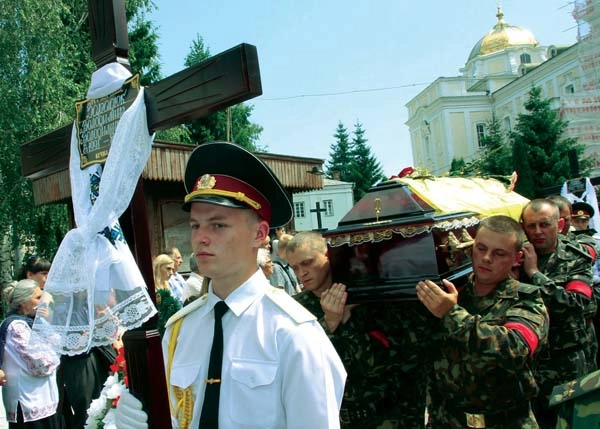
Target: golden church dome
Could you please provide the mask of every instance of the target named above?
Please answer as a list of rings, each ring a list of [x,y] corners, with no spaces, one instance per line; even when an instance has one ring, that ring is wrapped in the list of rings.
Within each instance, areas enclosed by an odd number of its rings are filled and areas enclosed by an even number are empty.
[[[530,31],[520,27],[507,24],[503,19],[504,15],[500,7],[498,7],[497,17],[498,21],[494,27],[483,37],[479,40],[470,53],[468,61],[480,55],[484,55],[500,51],[513,46],[538,46],[538,42]]]

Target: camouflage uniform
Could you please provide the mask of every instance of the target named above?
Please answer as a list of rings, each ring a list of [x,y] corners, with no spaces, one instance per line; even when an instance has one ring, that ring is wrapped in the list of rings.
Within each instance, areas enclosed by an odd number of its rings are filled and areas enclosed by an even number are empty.
[[[538,428],[530,403],[538,391],[534,376],[534,350],[530,349],[530,344],[541,346],[546,342],[549,328],[548,315],[538,287],[521,283],[513,279],[508,279],[497,286],[495,290],[486,296],[476,296],[473,291],[472,278],[459,293],[458,303],[438,323],[431,351],[434,371],[431,386],[431,403],[429,409],[432,429],[479,427],[491,429]]]
[[[334,333],[330,333],[325,322],[319,298],[307,290],[293,297],[319,319],[340,357],[348,374],[340,415],[341,428],[358,428],[363,429],[380,428],[385,429],[424,427],[425,387],[424,381],[418,382],[418,375],[412,370],[418,366],[412,362],[404,361],[404,354],[409,350],[401,350],[400,330],[397,325],[397,319],[394,304],[362,304],[353,309],[351,317],[346,323],[339,326]],[[418,417],[404,414],[403,400],[410,403]],[[402,378],[403,372],[412,375],[414,379]],[[417,421],[416,425],[412,423],[413,419]]]
[[[567,237],[581,244],[582,248],[590,255],[592,260],[593,286],[594,299],[590,300],[589,304],[585,310],[585,314],[587,325],[588,342],[585,350],[586,358],[588,364],[587,373],[596,370],[598,366],[597,364],[598,344],[595,325],[597,310],[597,302],[599,298],[600,290],[600,285],[596,279],[594,272],[597,266],[597,261],[600,256],[600,248],[597,242],[592,236],[595,232],[594,230],[588,230],[575,234],[570,232]]]
[[[534,404],[534,408],[540,427],[554,429],[556,422],[556,411],[549,409],[548,402],[553,387],[586,374],[590,366],[586,358],[586,350],[588,346],[588,332],[585,313],[590,307],[593,299],[591,257],[579,244],[573,242],[564,236],[559,236],[557,249],[549,255],[538,255],[538,266],[539,270],[530,281],[534,284],[542,287],[542,295],[551,319],[547,349],[540,353],[536,374],[536,379],[540,388],[540,393]]]
[[[600,371],[596,371],[583,377],[555,387],[550,400],[550,406],[555,406],[559,408],[556,429],[583,429],[596,428],[600,427]]]
[[[409,301],[384,304],[367,304],[373,307],[371,314],[375,323],[379,329],[387,333],[391,345],[387,359],[391,362],[387,365],[388,371],[390,395],[394,398],[395,407],[388,413],[388,420],[398,422],[398,428],[423,428],[425,423],[425,413],[427,390],[428,371],[431,367],[428,357],[427,348],[431,338],[433,325],[438,320],[419,302]]]

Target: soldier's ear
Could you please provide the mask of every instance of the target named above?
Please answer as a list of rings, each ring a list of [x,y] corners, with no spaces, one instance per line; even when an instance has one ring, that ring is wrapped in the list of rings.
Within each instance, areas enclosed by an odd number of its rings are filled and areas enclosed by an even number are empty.
[[[517,252],[516,256],[515,261],[513,264],[513,268],[516,268],[521,266],[523,262],[524,258],[524,252],[521,250]]]
[[[565,226],[565,222],[566,222],[565,218],[561,217],[558,221],[558,230],[559,232],[563,230]]]

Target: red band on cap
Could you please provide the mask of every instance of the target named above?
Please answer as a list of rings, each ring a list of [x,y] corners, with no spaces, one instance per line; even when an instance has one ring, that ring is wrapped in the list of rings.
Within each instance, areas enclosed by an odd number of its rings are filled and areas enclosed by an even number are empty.
[[[508,322],[503,325],[509,329],[514,330],[520,333],[524,339],[528,346],[530,350],[530,356],[534,356],[533,355],[539,343],[539,338],[532,329],[528,326],[524,324],[517,322]]]
[[[231,176],[214,174],[216,175],[204,174],[196,182],[192,191],[185,197],[184,201],[187,202],[193,201],[194,197],[216,195],[237,200],[245,204],[256,212],[260,217],[268,222],[271,220],[271,206],[267,198],[255,188],[247,183]]]

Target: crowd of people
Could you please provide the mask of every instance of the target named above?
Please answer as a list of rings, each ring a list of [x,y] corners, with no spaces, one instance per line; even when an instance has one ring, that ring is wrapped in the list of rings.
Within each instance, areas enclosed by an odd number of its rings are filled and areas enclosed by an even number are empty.
[[[440,283],[424,278],[415,285],[416,301],[349,303],[347,287],[333,277],[326,239],[318,232],[285,233],[293,212],[287,193],[264,163],[246,150],[228,143],[202,145],[192,153],[186,169],[185,209],[190,213],[192,251],[187,279],[178,271],[184,260],[179,249],[172,246],[153,258],[154,284],[173,427],[182,428],[414,428],[569,428],[560,407],[550,407],[553,389],[598,369],[598,346],[596,333],[600,246],[588,224],[594,208],[558,196],[532,200],[523,207],[520,221],[499,214],[480,219],[471,248],[472,274],[465,285],[458,286],[445,279]],[[50,261],[35,256],[26,262],[20,280],[4,288],[4,299],[11,311],[0,327],[0,379],[10,428],[83,428],[89,403],[98,393],[109,370],[103,357],[111,350],[92,350],[84,355],[61,357],[43,344],[28,344],[32,323],[43,297]],[[125,391],[116,411],[117,422],[144,422],[141,402]]]

